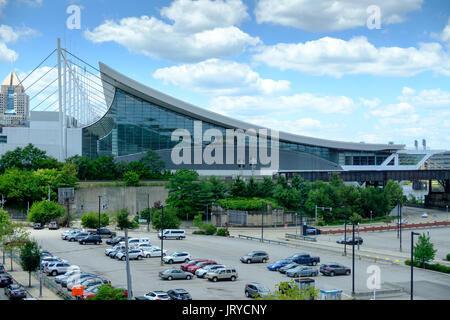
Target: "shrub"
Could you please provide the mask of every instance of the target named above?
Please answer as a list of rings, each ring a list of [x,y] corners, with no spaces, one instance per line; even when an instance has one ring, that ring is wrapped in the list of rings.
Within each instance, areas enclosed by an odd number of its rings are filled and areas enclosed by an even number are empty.
[[[229,236],[229,233],[227,229],[225,228],[220,228],[219,230],[218,228],[216,235],[219,236],[225,236],[223,237]]]
[[[127,171],[123,176],[126,186],[139,186],[139,174],[133,171]]]
[[[94,212],[90,212],[82,215],[81,222],[82,227],[90,229],[95,229],[99,228],[98,223],[98,213]],[[100,215],[100,219],[101,227],[105,227],[109,225],[109,216],[105,213],[101,213]]]
[[[203,230],[195,230],[197,231],[193,231],[192,234],[196,234],[205,235],[205,231]]]
[[[446,273],[450,273],[450,267],[444,265],[438,264],[431,264],[425,263],[423,267],[422,264],[422,263],[418,261],[414,261],[414,266],[420,268],[422,268],[435,271]],[[405,264],[409,266],[411,265],[411,264],[410,260],[405,260]]]
[[[448,261],[450,261],[450,254],[447,254],[446,259]]]
[[[204,230],[206,235],[214,235],[217,231],[217,227],[216,227],[211,224],[205,224],[202,229]]]

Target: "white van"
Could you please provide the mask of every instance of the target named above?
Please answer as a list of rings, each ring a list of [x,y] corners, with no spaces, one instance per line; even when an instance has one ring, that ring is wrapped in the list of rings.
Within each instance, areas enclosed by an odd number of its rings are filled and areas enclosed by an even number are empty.
[[[128,241],[128,246],[131,248],[137,247],[137,245],[142,244],[150,244],[150,239],[148,238],[129,238]],[[123,241],[119,243],[119,244],[124,246],[125,244],[125,242]]]
[[[175,229],[164,229],[163,239],[175,239],[180,240],[185,238],[185,230]],[[162,238],[161,233],[160,231],[158,234],[159,239],[161,239]]]

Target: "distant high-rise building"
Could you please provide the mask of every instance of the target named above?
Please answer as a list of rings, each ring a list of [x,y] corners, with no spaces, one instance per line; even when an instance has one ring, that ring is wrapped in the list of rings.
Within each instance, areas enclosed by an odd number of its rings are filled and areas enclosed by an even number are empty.
[[[13,70],[2,83],[0,91],[0,124],[5,126],[12,125],[24,125],[29,119],[29,96],[24,92],[24,88]]]

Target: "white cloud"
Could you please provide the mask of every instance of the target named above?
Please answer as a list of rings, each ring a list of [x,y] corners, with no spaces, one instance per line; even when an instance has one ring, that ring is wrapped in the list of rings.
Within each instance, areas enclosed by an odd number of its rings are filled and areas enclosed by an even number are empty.
[[[250,96],[221,96],[211,99],[209,105],[212,110],[219,113],[230,116],[237,116],[238,118],[242,115],[247,116],[256,112],[279,116],[282,115],[287,115],[292,118],[299,117],[309,112],[318,112],[324,114],[350,114],[358,105],[350,98],[343,96],[322,96],[309,93],[303,93],[287,96],[282,96],[270,97],[258,95]]]
[[[169,83],[198,91],[204,93],[218,95],[228,95],[253,93],[258,94],[270,94],[281,91],[289,90],[290,82],[283,80],[276,81],[271,79],[264,79],[256,72],[251,69],[248,65],[231,61],[227,61],[216,59],[211,59],[195,64],[187,64],[159,69],[153,74],[153,77],[164,81],[164,83]]]
[[[173,24],[168,24],[154,17],[145,16],[124,18],[117,22],[109,20],[94,29],[85,31],[85,37],[95,43],[100,43],[113,41],[127,48],[128,50],[155,58],[181,62],[196,62],[215,57],[227,57],[239,54],[245,51],[247,47],[257,45],[262,43],[260,39],[251,36],[244,32],[234,25],[244,18],[244,6],[238,1],[216,2],[204,0],[198,3],[191,1],[175,1],[170,7],[161,9],[162,15],[174,20]],[[219,12],[225,13],[233,11],[237,7],[242,8],[231,17],[227,14],[218,18]],[[181,14],[182,9],[187,10]]]
[[[374,110],[370,111],[371,114],[375,116],[384,117],[382,118],[392,117],[408,113],[411,113],[415,111],[414,107],[410,105],[411,104],[404,102],[400,102],[402,103],[395,104],[391,104],[383,106]]]
[[[440,40],[447,43],[447,44],[450,48],[450,18],[449,18],[448,22],[444,29],[443,30],[440,35]]]
[[[450,76],[450,58],[448,52],[444,51],[440,43],[419,43],[418,48],[414,47],[405,48],[395,47],[376,47],[368,41],[366,37],[352,37],[349,41],[335,38],[326,37],[316,40],[295,44],[280,43],[273,46],[266,46],[259,48],[260,52],[253,56],[254,61],[264,63],[272,67],[277,67],[283,70],[292,70],[317,75],[327,75],[338,77],[349,74],[367,74],[385,76],[413,76],[425,71],[430,71]]]
[[[439,88],[437,89],[427,89],[419,91],[406,87],[404,87],[402,91],[402,96],[398,97],[400,101],[419,107],[434,108],[445,108],[450,109],[450,92],[444,91]]]
[[[175,30],[186,32],[198,32],[219,27],[225,27],[234,25],[238,25],[244,20],[248,18],[247,7],[243,4],[241,0],[227,0],[229,1],[218,0],[213,2],[208,0],[190,1],[192,0],[176,0],[168,7],[163,8],[161,11],[161,16],[165,17],[174,22],[173,26]]]
[[[10,26],[6,25],[0,25],[0,63],[11,63],[13,59],[16,60],[18,59],[18,53],[8,47],[7,44],[11,44],[16,42],[19,38],[23,38],[36,35],[37,33],[35,30],[25,27],[19,29],[15,29]]]
[[[381,11],[381,25],[390,24],[403,22],[407,13],[420,9],[424,0],[398,0],[394,1],[374,0],[281,0],[275,1],[271,0],[259,0],[255,9],[255,15],[258,23],[270,23],[293,27],[300,29],[311,31],[336,31],[361,27],[365,27],[370,14],[366,13],[369,6],[375,5],[379,7]]]

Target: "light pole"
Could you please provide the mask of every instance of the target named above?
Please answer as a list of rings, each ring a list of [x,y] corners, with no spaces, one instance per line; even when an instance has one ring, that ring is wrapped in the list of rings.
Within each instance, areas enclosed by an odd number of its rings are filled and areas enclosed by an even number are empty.
[[[344,209],[345,220],[344,227],[344,255],[346,256],[346,251],[347,237],[346,239],[347,232],[346,228],[347,224],[347,215],[346,206],[344,206],[340,207]]]
[[[163,256],[163,248],[164,230],[163,219],[164,207],[165,206],[161,205],[161,265],[164,265]]]
[[[448,205],[446,205],[447,221],[448,223]]]
[[[101,227],[101,198],[102,196],[100,195],[98,196],[99,200],[99,208],[98,223],[98,229],[102,228]]]
[[[39,296],[41,299],[42,295],[42,269],[41,265],[42,261],[42,254],[39,248]]]
[[[372,226],[372,210],[370,210],[370,222]]]
[[[148,211],[147,222],[147,232],[149,232],[150,219],[151,219],[150,211],[149,198],[149,194],[147,194],[147,207]]]
[[[411,281],[410,296],[410,300],[413,300],[413,275],[414,259],[413,261],[414,253],[413,255],[414,247],[414,239],[413,241],[414,235],[419,235],[419,233],[411,232],[411,264],[410,262],[411,268]]]
[[[124,228],[125,238],[125,245],[126,259],[126,263],[127,283],[127,299],[130,300],[132,299],[132,289],[131,278],[129,260],[129,254],[128,249],[129,251],[128,240],[128,227]]]
[[[402,206],[400,203],[399,207],[400,217],[400,223],[399,225],[400,227],[399,231],[400,235],[400,253],[402,250]]]
[[[262,206],[261,219],[261,242],[265,241],[264,240],[263,234],[264,230],[264,221],[263,216],[264,218],[264,212],[266,208],[264,208],[264,202],[262,202]]]
[[[352,223],[352,296],[356,295],[355,294],[355,225],[353,221]]]

